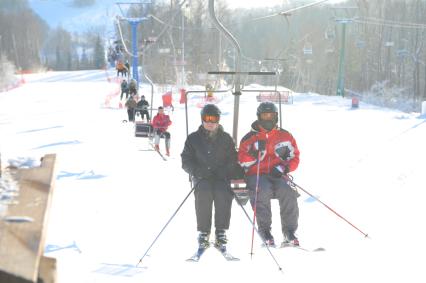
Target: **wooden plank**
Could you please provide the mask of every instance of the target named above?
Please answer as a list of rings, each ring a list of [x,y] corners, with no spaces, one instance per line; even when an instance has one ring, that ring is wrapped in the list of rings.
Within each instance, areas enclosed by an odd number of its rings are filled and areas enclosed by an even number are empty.
[[[40,167],[25,169],[18,169],[17,176],[19,187],[19,194],[17,198],[17,204],[8,206],[5,217],[0,222],[0,273],[4,272],[31,282],[37,282],[40,260],[43,253],[47,222],[54,184],[54,174],[56,155],[51,154],[45,156],[42,160]]]
[[[43,283],[53,283],[57,282],[57,275],[56,260],[57,259],[48,257],[42,256],[40,262],[38,277]]]

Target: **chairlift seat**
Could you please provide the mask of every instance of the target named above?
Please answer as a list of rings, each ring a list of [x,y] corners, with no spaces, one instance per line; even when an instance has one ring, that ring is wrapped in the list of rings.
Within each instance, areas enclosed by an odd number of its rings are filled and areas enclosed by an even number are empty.
[[[153,127],[150,123],[148,123],[141,121],[135,121],[135,137],[146,137],[151,138],[154,136]]]
[[[409,51],[406,49],[398,49],[397,52],[397,56],[400,57],[405,57],[409,55]]]
[[[280,100],[279,95],[277,92],[260,92],[259,95],[256,96],[257,101],[260,102],[271,101],[269,102],[279,103]],[[292,98],[291,94],[289,90],[285,90],[287,91],[281,91],[279,92],[281,96],[281,103],[288,104],[292,104]]]
[[[313,52],[312,48],[303,48],[303,51],[304,55],[312,55],[313,53]]]

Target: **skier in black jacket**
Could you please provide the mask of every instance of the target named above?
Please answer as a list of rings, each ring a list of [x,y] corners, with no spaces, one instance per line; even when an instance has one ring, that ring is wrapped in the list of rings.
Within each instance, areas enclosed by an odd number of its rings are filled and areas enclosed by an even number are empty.
[[[198,235],[198,243],[201,249],[209,246],[209,238],[211,230],[213,203],[215,208],[214,222],[215,226],[215,246],[219,248],[224,248],[227,242],[226,234],[226,230],[229,229],[233,196],[230,186],[230,180],[239,178],[238,174],[242,172],[237,160],[237,154],[234,141],[229,134],[225,132],[219,122],[221,112],[217,106],[213,104],[206,104],[201,112],[202,124],[197,130],[188,136],[181,156],[182,160],[182,168],[192,176],[193,182],[195,189],[194,193]]]
[[[146,114],[148,124],[150,122],[150,118],[148,110],[149,104],[146,100],[144,95],[142,95],[141,98],[137,104],[137,110],[140,114],[141,116],[141,118],[143,121]]]

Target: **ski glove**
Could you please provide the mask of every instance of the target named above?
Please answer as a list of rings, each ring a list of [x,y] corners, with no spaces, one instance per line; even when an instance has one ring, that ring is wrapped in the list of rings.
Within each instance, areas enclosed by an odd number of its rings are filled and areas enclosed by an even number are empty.
[[[194,171],[194,177],[201,179],[209,179],[213,177],[213,172],[207,168],[203,167],[196,167]]]
[[[290,148],[289,150],[288,146],[284,146],[276,149],[275,152],[280,159],[284,161],[287,161],[289,159],[290,155]]]
[[[234,167],[231,174],[231,179],[244,179],[245,175],[245,172],[242,166],[240,166],[237,162]]]
[[[279,178],[288,173],[289,173],[289,167],[284,165],[277,165],[271,170],[270,175],[274,177]]]
[[[252,144],[248,153],[253,157],[257,159],[259,155],[259,150],[260,152],[265,151],[266,147],[266,140],[258,140]]]

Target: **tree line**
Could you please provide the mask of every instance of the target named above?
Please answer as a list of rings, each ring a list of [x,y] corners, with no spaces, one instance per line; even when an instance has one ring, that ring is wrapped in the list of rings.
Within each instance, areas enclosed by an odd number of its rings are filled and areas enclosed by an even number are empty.
[[[386,106],[404,105],[405,110],[419,110],[419,101],[426,100],[426,70],[425,59],[426,2],[421,0],[352,0],[334,5],[319,5],[304,9],[285,16],[276,16],[277,12],[292,8],[285,4],[271,8],[230,10],[224,1],[216,0],[215,8],[219,19],[238,41],[242,51],[242,71],[279,71],[279,78],[265,77],[244,77],[244,84],[255,83],[269,85],[277,83],[299,92],[309,91],[329,95],[336,95],[339,65],[343,57],[343,75],[345,86],[345,95],[356,93],[362,95],[365,100],[372,98]],[[229,42],[212,24],[208,12],[208,1],[196,0],[180,5],[181,1],[171,0],[145,5],[133,5],[124,17],[146,18],[138,27],[138,52],[139,64],[155,83],[183,84],[183,71],[186,83],[204,85],[218,79],[207,75],[208,71],[235,70],[235,51]],[[71,70],[102,67],[105,63],[106,36],[101,32],[93,31],[78,35],[72,34],[61,28],[48,31],[45,23],[26,6],[27,12],[17,21],[12,9],[0,9],[0,40],[1,52],[18,68],[48,67],[57,70]],[[115,22],[115,38],[131,52],[131,37],[130,26],[125,20]],[[345,27],[344,58],[342,52],[343,24]],[[27,1],[4,0],[2,5],[7,2],[22,3]],[[313,2],[305,0],[296,2],[301,5]],[[130,53],[124,55],[131,60]]]
[[[10,77],[11,70],[16,71],[25,71],[30,70],[35,71],[44,69],[59,70],[70,70],[97,69],[105,67],[105,55],[104,38],[101,31],[97,30],[89,30],[82,33],[72,33],[61,27],[52,28],[31,9],[27,0],[2,0],[0,3],[0,72],[3,77]],[[92,1],[84,0],[75,0],[74,5],[80,6]],[[2,80],[3,84],[7,84],[7,80]]]
[[[309,91],[329,95],[336,95],[339,66],[343,57],[343,69],[342,74],[345,84],[345,95],[362,95],[365,101],[379,103],[383,106],[397,107],[407,111],[420,110],[420,101],[426,100],[426,52],[424,46],[426,42],[426,2],[421,0],[351,0],[344,3],[332,5],[318,5],[298,11],[286,16],[275,16],[279,12],[291,8],[284,5],[262,9],[244,9],[230,10],[222,1],[216,1],[216,11],[219,19],[238,41],[242,51],[242,71],[280,71],[278,83],[299,92]],[[223,70],[234,70],[235,51],[228,41],[211,23],[208,13],[208,1],[192,0],[189,5],[178,7],[178,1],[171,1],[170,5],[151,7],[149,12],[147,7],[132,11],[133,15],[152,14],[156,16],[139,27],[139,33],[145,39],[156,36],[168,26],[167,30],[152,46],[142,40],[140,62],[155,81],[162,83],[179,82],[179,73],[185,70],[187,84],[203,84],[210,79],[206,74],[208,71]],[[276,79],[271,77],[246,77],[244,83],[275,84]],[[345,40],[342,44],[343,24],[345,22]],[[312,3],[312,1],[299,1],[298,5]],[[345,53],[342,58],[343,45]]]

